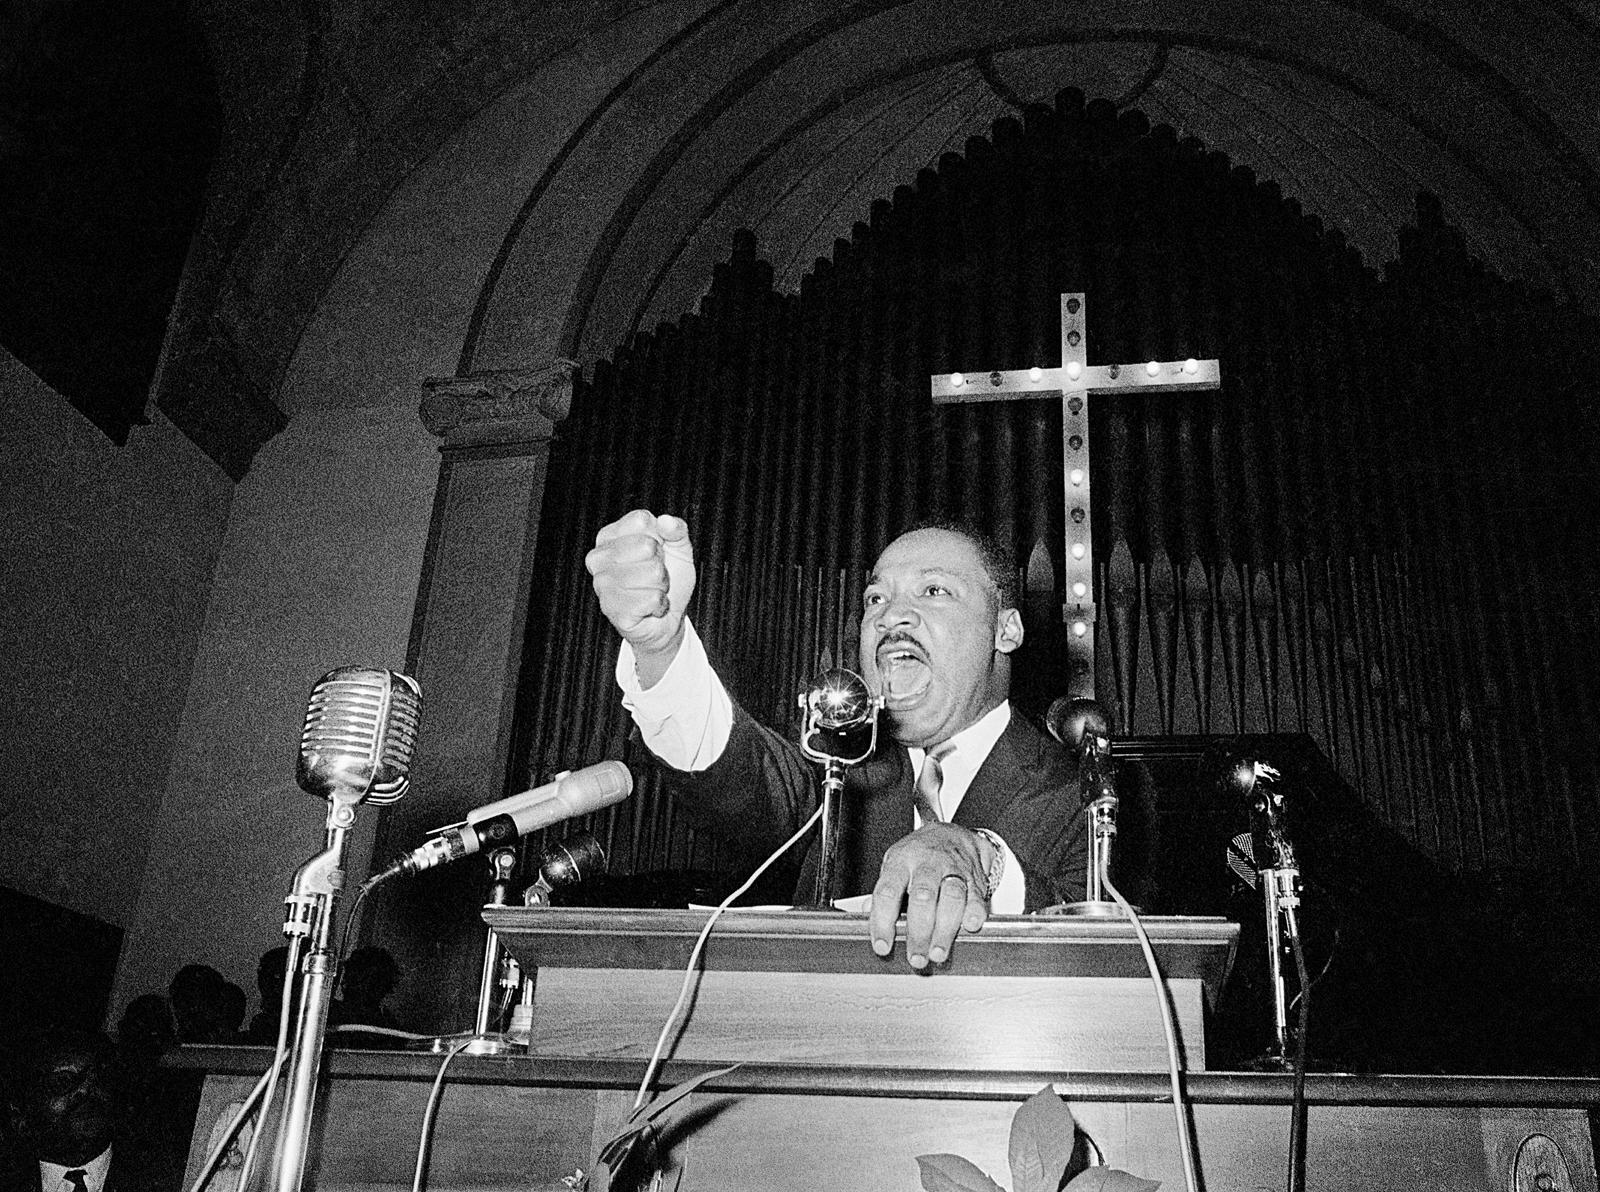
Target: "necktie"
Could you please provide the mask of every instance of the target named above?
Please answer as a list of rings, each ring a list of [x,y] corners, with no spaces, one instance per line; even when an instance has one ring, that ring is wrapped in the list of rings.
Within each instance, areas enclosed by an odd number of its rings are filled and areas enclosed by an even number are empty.
[[[63,1179],[68,1186],[67,1192],[86,1192],[86,1171],[82,1169],[73,1169],[63,1173]]]
[[[948,742],[934,748],[927,753],[916,783],[914,793],[915,805],[924,825],[943,820],[940,796],[943,776],[942,761],[952,753],[955,747]]]

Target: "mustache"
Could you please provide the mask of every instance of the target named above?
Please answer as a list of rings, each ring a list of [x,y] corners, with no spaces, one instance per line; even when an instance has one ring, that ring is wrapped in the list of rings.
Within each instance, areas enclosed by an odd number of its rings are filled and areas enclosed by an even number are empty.
[[[879,654],[885,649],[900,645],[910,646],[925,654],[927,649],[920,640],[912,633],[903,629],[897,629],[888,632],[876,642],[874,652]]]

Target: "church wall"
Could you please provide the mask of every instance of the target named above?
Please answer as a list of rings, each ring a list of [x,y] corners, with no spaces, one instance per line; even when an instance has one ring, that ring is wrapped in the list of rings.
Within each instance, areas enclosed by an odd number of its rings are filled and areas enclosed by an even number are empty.
[[[164,988],[177,968],[194,960],[209,963],[252,993],[258,955],[281,942],[282,902],[297,867],[322,847],[326,804],[298,789],[295,768],[307,696],[319,676],[342,664],[403,669],[437,466],[434,444],[410,407],[303,411],[261,451],[235,495],[170,768],[166,795],[156,819],[138,909],[131,913],[113,1000],[119,1005],[144,992]],[[376,812],[367,807],[359,818],[349,849],[352,870],[365,871]]]
[[[0,829],[10,842],[0,884],[122,928],[131,920],[231,500],[232,482],[159,413],[120,449],[12,356],[0,349],[0,545]]]
[[[453,375],[483,273],[547,147],[515,100],[486,110],[390,196],[321,298],[273,399],[290,423],[261,449],[237,491],[169,783],[144,886],[114,993],[116,1004],[165,984],[177,967],[196,959],[213,964],[253,995],[256,959],[281,940],[282,904],[296,869],[322,845],[326,806],[296,786],[295,766],[307,695],[318,677],[339,665],[405,668],[439,470],[439,443],[417,416],[426,378]],[[379,811],[363,806],[345,858],[352,883],[367,875]],[[426,676],[419,757],[429,752],[439,717],[431,714]]]

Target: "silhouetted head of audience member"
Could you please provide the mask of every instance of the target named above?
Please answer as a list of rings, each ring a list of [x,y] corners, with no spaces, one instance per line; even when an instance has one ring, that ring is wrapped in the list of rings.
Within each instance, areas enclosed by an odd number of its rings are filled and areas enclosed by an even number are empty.
[[[116,1036],[119,1051],[126,1055],[151,1059],[158,1056],[176,1041],[176,1031],[167,999],[160,994],[150,993],[136,998],[127,1005],[120,1019]]]
[[[383,947],[367,946],[354,950],[345,964],[342,981],[344,1021],[383,1024],[388,1017],[381,1004],[398,983],[398,966],[392,955]]]
[[[288,944],[277,946],[263,953],[258,963],[257,974],[257,983],[263,1011],[271,1007],[274,1014],[280,1002],[287,978]]]
[[[226,981],[216,969],[204,964],[189,964],[180,969],[172,980],[169,989],[169,998],[178,1039],[183,1044],[228,1042],[226,998]]]
[[[235,1042],[239,1037],[243,1028],[248,1006],[248,997],[244,990],[235,983],[225,982],[221,994],[220,1004],[222,1015],[220,1023],[223,1034],[222,1042]]]
[[[275,1042],[282,998],[287,979],[288,945],[279,945],[263,953],[258,962],[256,978],[260,1001],[258,1009],[245,1036],[247,1041],[262,1044]]]
[[[5,1106],[8,1129],[20,1150],[31,1160],[76,1167],[88,1164],[111,1146],[119,1123],[119,1097],[110,1040],[98,1033],[60,1029],[48,1031],[20,1056],[16,1081]]]

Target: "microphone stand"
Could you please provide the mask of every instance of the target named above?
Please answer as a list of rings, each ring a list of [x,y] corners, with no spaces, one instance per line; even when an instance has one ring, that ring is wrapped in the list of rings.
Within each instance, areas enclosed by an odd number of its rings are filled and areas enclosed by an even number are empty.
[[[821,792],[822,816],[820,827],[821,843],[817,876],[817,902],[824,907],[830,906],[836,883],[836,877],[840,806],[844,786],[845,764],[835,757],[827,757],[824,762]]]
[[[499,1055],[509,1050],[512,1044],[504,1037],[494,1037],[491,1032],[498,1032],[502,1024],[491,1020],[498,990],[504,987],[521,987],[520,967],[515,960],[506,955],[496,931],[487,928],[479,995],[474,1025],[475,1038],[462,1049],[465,1053],[475,1055]],[[490,864],[493,876],[486,902],[490,906],[507,906],[517,863],[517,851],[513,848],[499,848],[490,855]]]
[[[1291,847],[1281,834],[1274,829],[1268,832],[1272,865],[1259,871],[1263,892],[1269,976],[1273,1000],[1274,1048],[1270,1060],[1285,1071],[1290,1067],[1288,1013],[1283,955],[1286,940],[1298,944],[1299,933],[1296,911],[1300,903],[1300,873]]]
[[[1084,746],[1085,793],[1089,796],[1088,809],[1090,833],[1088,868],[1084,908],[1076,913],[1093,914],[1121,914],[1119,910],[1107,896],[1104,888],[1105,876],[1110,871],[1112,852],[1117,830],[1115,818],[1120,804],[1110,776],[1102,766],[1101,750],[1091,735],[1086,735]]]
[[[882,698],[871,695],[861,677],[847,670],[837,669],[822,673],[798,699],[804,718],[799,744],[803,756],[824,764],[821,797],[822,818],[815,901],[817,909],[830,909],[835,888],[840,815],[846,768],[864,761],[877,747],[877,715],[882,706]]]
[[[1080,697],[1050,711],[1049,726],[1052,735],[1070,745],[1075,736],[1079,775],[1090,829],[1084,900],[1051,908],[1051,913],[1087,917],[1119,917],[1123,914],[1117,903],[1106,895],[1105,882],[1110,870],[1117,829],[1118,798],[1111,769],[1111,742],[1109,724],[1105,711],[1095,702]]]
[[[312,941],[302,966],[304,977],[299,993],[297,1021],[289,1055],[289,1085],[278,1132],[277,1161],[274,1183],[277,1192],[299,1192],[303,1182],[313,1121],[315,1100],[325,1035],[340,958],[329,947],[335,903],[344,882],[344,861],[347,834],[355,819],[355,809],[362,795],[337,788],[330,792],[325,848],[298,869],[286,905],[285,937]]]

